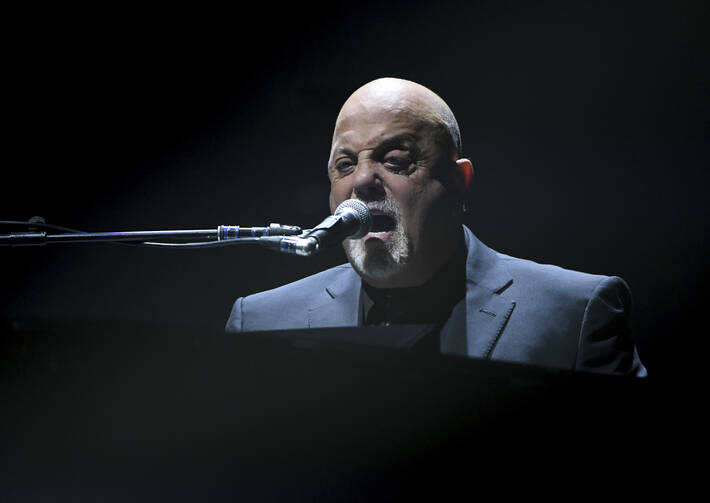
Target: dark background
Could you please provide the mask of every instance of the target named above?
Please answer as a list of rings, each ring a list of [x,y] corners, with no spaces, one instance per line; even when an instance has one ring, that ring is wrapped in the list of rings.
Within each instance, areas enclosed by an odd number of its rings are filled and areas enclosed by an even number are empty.
[[[584,271],[622,276],[630,284],[635,298],[634,329],[649,373],[680,369],[705,333],[692,325],[702,306],[699,292],[707,274],[707,64],[708,14],[703,2],[458,2],[407,2],[272,5],[234,12],[164,8],[8,12],[3,61],[5,138],[0,219],[25,220],[37,214],[54,224],[90,231],[212,228],[220,224],[263,225],[273,222],[309,227],[328,215],[326,164],[335,117],[343,101],[359,86],[376,77],[396,76],[420,82],[440,94],[454,110],[462,130],[464,151],[476,167],[476,181],[468,203],[467,223],[484,243],[507,254]],[[1,284],[0,317],[5,322],[28,319],[91,320],[158,323],[162,326],[222,327],[236,297],[271,288],[345,261],[340,249],[307,259],[279,255],[260,248],[236,247],[202,250],[158,250],[103,244],[0,249]]]

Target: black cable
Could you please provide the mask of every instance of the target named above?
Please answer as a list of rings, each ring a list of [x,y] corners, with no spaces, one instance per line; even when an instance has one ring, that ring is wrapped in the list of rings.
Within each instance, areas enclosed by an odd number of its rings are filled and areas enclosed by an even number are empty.
[[[149,247],[163,247],[186,248],[204,248],[217,247],[238,244],[254,243],[258,242],[261,238],[256,237],[254,238],[244,238],[216,241],[203,242],[173,243],[148,242],[132,243],[126,243],[129,244],[134,244]]]

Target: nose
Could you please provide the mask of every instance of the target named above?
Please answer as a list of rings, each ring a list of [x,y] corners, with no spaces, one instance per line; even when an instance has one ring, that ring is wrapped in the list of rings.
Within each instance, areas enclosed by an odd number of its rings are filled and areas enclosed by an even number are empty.
[[[359,161],[354,174],[353,191],[353,197],[364,200],[377,200],[385,197],[385,189],[378,163],[370,159],[364,159]]]

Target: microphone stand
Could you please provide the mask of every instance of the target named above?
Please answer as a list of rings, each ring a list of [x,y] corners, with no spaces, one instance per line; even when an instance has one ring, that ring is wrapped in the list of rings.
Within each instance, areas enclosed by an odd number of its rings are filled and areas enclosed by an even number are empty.
[[[27,225],[31,230],[27,232],[13,232],[9,234],[0,235],[0,246],[39,246],[47,244],[60,243],[113,242],[146,246],[199,247],[220,246],[239,243],[258,242],[262,237],[275,236],[289,236],[300,235],[303,230],[299,227],[272,223],[267,227],[251,227],[229,226],[220,225],[217,229],[189,230],[130,231],[118,232],[104,232],[90,233],[77,231],[53,234],[37,230],[36,227],[53,228],[58,227],[37,222],[0,222],[0,224]],[[195,241],[199,242],[174,242],[177,241]]]

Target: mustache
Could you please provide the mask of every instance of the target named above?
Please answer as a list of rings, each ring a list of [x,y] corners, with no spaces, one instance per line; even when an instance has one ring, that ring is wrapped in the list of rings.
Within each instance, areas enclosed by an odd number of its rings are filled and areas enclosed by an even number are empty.
[[[390,197],[387,197],[383,199],[372,201],[361,201],[366,204],[372,213],[377,214],[382,214],[393,217],[398,220],[401,214],[401,210],[396,200]]]

